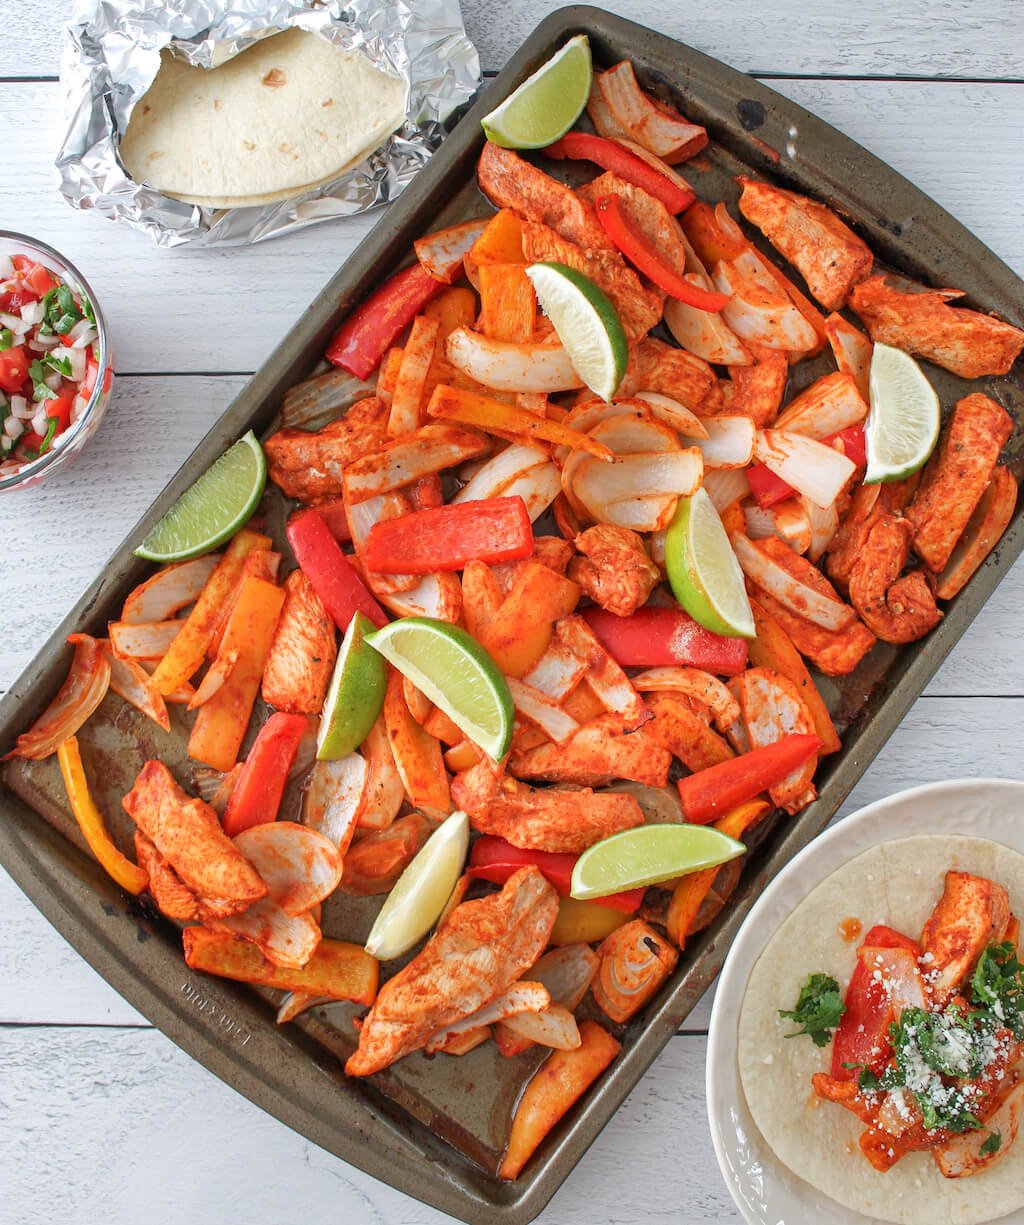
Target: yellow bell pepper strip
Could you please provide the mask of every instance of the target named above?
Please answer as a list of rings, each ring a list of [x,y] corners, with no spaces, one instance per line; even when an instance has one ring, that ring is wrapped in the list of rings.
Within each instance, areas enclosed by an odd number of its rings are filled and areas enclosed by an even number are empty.
[[[379,977],[379,963],[359,945],[327,938],[322,939],[315,953],[302,968],[279,967],[264,957],[258,946],[230,933],[215,932],[201,926],[192,926],[182,932],[185,960],[190,968],[233,980],[259,984],[287,991],[299,991],[336,1000],[347,1000],[363,1005],[371,1005],[376,997]]]
[[[383,713],[389,741],[397,768],[410,803],[415,807],[447,815],[452,807],[448,779],[443,760],[440,742],[424,730],[411,714],[405,699],[402,676],[392,667],[389,673]]]
[[[225,656],[237,651],[237,661],[224,683],[199,709],[189,742],[188,751],[192,759],[226,773],[234,766],[247,728],[285,596],[284,590],[264,580],[249,576],[244,581],[225,631],[221,651]]]
[[[610,1064],[621,1049],[621,1044],[596,1022],[587,1019],[580,1024],[581,1045],[574,1050],[553,1052],[536,1072],[519,1101],[513,1120],[508,1148],[499,1171],[499,1177],[506,1180],[514,1180],[549,1132]]]
[[[528,342],[533,334],[536,320],[536,295],[523,263],[490,264],[480,267],[478,275],[481,300],[480,331],[493,339],[521,343]]]
[[[678,960],[678,951],[642,919],[634,919],[605,938],[597,951],[601,960],[592,988],[595,1001],[612,1021],[619,1024],[625,1023],[651,999],[673,970]]]
[[[76,736],[71,735],[57,747],[58,762],[74,816],[92,853],[108,874],[126,891],[137,895],[148,887],[148,874],[124,856],[112,841],[103,818],[90,793]]]
[[[670,939],[682,950],[702,905],[710,890],[720,869],[716,867],[688,874],[680,878],[674,889],[667,916],[666,930]],[[759,797],[739,805],[714,824],[716,829],[738,840],[771,810],[771,805],[766,799]]]
[[[749,660],[752,666],[772,669],[792,682],[797,688],[814,724],[815,731],[822,741],[821,755],[826,755],[838,751],[841,742],[825,704],[801,656],[783,627],[753,598],[750,602],[757,637],[748,641]]]
[[[101,642],[85,634],[72,634],[68,639],[75,649],[71,668],[58,693],[29,730],[19,736],[14,747],[2,760],[18,757],[33,760],[41,760],[53,754],[64,740],[76,733],[98,707],[108,690],[110,679],[110,666]]]
[[[538,562],[525,560],[516,575],[512,587],[479,636],[479,640],[505,675],[520,678],[535,665],[547,649],[552,636],[554,623],[573,612],[580,597],[580,589],[577,584]]]
[[[614,453],[604,444],[570,427],[490,397],[441,384],[434,389],[427,407],[428,417],[450,420],[507,438],[545,441],[577,450],[583,450],[606,462],[614,461]]]
[[[232,596],[242,575],[246,557],[256,549],[271,550],[272,542],[269,537],[243,528],[233,538],[203,589],[187,619],[153,674],[153,682],[162,695],[173,694],[191,680],[206,658],[208,645],[217,629],[222,608]]]
[[[559,908],[555,923],[549,938],[549,943],[556,947],[580,943],[593,943],[604,939],[618,928],[629,921],[629,915],[623,911],[616,910],[603,906],[599,902],[563,897],[559,899]]]

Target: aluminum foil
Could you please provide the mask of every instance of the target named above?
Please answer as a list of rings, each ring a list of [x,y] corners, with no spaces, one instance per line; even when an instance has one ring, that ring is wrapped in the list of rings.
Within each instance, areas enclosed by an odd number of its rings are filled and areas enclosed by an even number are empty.
[[[60,69],[68,128],[56,161],[63,195],[69,203],[136,226],[165,248],[187,243],[209,246],[258,242],[322,221],[358,213],[396,198],[443,140],[445,119],[473,94],[479,83],[479,59],[463,25],[458,0],[313,0],[91,0],[78,0],[66,32]],[[331,182],[278,204],[234,209],[212,209],[181,202],[130,179],[118,158],[118,147],[132,110],[155,79],[165,47],[195,66],[215,67],[262,37],[296,26],[319,34],[344,49],[364,52],[383,70],[402,77],[406,87],[406,123],[361,163]]]

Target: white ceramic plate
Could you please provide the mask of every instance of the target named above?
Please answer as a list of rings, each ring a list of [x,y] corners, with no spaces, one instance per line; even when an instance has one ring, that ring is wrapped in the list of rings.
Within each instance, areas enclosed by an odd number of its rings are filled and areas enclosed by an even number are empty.
[[[707,1104],[712,1137],[720,1168],[737,1207],[749,1225],[806,1225],[809,1221],[840,1225],[878,1225],[877,1219],[842,1206],[795,1175],[777,1159],[753,1121],[743,1097],[736,1056],[738,1016],[750,972],[777,928],[815,887],[845,863],[878,844],[899,838],[947,833],[989,838],[1024,854],[1024,783],[997,779],[961,779],[909,789],[868,806],[845,819],[803,849],[769,885],[747,917],[731,949],[718,984],[710,1025],[706,1074]],[[1003,1225],[1024,1225],[1024,1213],[1017,1212],[1000,1219]]]

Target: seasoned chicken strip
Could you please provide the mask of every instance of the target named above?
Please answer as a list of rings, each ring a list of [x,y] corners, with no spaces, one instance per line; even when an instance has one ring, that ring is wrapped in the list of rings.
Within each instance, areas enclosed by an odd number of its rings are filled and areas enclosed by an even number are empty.
[[[922,968],[935,996],[936,1005],[940,1007],[962,986],[986,948],[1002,940],[1010,920],[1010,903],[1007,891],[998,883],[963,872],[947,871],[944,892],[925,925],[922,934]]]
[[[262,677],[262,695],[265,702],[279,710],[291,713],[318,714],[321,710],[336,658],[335,626],[309,580],[301,570],[295,570],[285,581],[285,600]]]
[[[134,838],[137,864],[149,875],[148,891],[160,911],[169,918],[183,922],[199,921],[203,916],[203,910],[198,899],[183,883],[167,860],[141,831],[136,830]]]
[[[814,297],[828,310],[837,311],[844,306],[852,287],[870,274],[874,257],[867,246],[829,207],[793,192],[739,175],[742,192],[738,205],[744,217],[762,231],[772,244],[802,275]]]
[[[595,206],[598,199],[606,195],[616,195],[620,201],[626,217],[633,227],[641,232],[658,250],[664,262],[683,275],[686,263],[686,251],[680,226],[662,202],[641,188],[627,182],[609,171],[602,174],[589,183],[578,189],[578,195]]]
[[[479,159],[477,171],[480,189],[499,207],[512,209],[528,220],[542,223],[590,256],[604,252],[620,260],[617,249],[600,224],[591,205],[570,188],[527,162],[516,153],[487,141]]]
[[[521,785],[513,789],[505,787],[497,797],[470,814],[472,827],[481,833],[499,836],[514,845],[528,849],[552,852],[580,853],[609,835],[644,824],[643,812],[633,796],[617,793],[596,793],[590,789],[568,790],[556,788],[534,789]]]
[[[263,446],[269,467],[269,475],[286,496],[309,502],[339,495],[342,491],[342,475],[345,467],[362,456],[381,449],[390,441],[385,428],[390,411],[378,397],[369,397],[355,403],[342,418],[329,424],[316,433],[295,429],[282,429],[270,437]]]
[[[521,752],[513,751],[507,768],[514,777],[599,787],[616,779],[626,779],[654,786],[666,786],[671,754],[656,744],[643,728],[630,732],[624,732],[621,716],[606,714],[595,718],[581,727],[562,745],[546,744]]]
[[[624,398],[645,390],[667,395],[698,414],[711,415],[721,411],[723,399],[717,378],[711,366],[701,358],[654,338],[645,338],[631,351],[629,365],[617,398]]]
[[[581,556],[574,557],[569,564],[568,577],[578,584],[583,592],[603,608],[619,616],[629,616],[645,604],[648,597],[661,578],[660,571],[647,554],[642,537],[629,529],[607,524],[598,524],[577,535],[574,543]]]
[[[814,721],[796,685],[786,677],[769,668],[753,667],[729,681],[729,687],[740,704],[744,730],[751,750],[777,742],[789,734],[815,733]],[[816,755],[769,790],[771,802],[793,815],[814,800],[817,795],[813,780],[818,761]]]
[[[138,827],[169,863],[185,886],[222,914],[239,912],[267,894],[267,887],[256,870],[223,832],[215,812],[201,799],[190,797],[176,782],[167,766],[157,760],[149,760],[142,768],[131,791],[122,799],[123,806]]]
[[[523,250],[528,261],[554,261],[568,265],[589,278],[607,295],[616,309],[629,339],[634,342],[645,336],[661,317],[664,298],[660,291],[646,288],[634,270],[626,264],[620,255],[599,250],[588,250],[557,233],[555,229],[537,221],[528,220],[523,223]]]
[[[904,643],[918,640],[933,628],[943,616],[935,603],[934,580],[920,568],[900,577],[909,556],[913,529],[907,519],[883,512],[870,529],[860,549],[849,579],[850,600],[864,622],[880,640],[892,643]]]
[[[973,310],[950,306],[946,297],[960,295],[955,291],[902,292],[879,274],[853,288],[849,303],[866,325],[873,341],[881,341],[930,360],[965,379],[1007,374],[1024,346],[1024,331],[991,316]]]
[[[536,961],[546,947],[558,910],[558,895],[536,867],[522,867],[509,878],[500,893],[457,905],[419,954],[382,987],[361,1028],[357,1051],[349,1058],[345,1070],[350,1076],[367,1076],[383,1070],[398,1059],[423,1048],[435,1033],[470,1015],[508,989]]]
[[[754,365],[729,367],[729,381],[722,383],[724,406],[728,413],[749,416],[758,428],[765,428],[775,420],[782,402],[789,374],[789,360],[785,352],[757,347],[747,344],[754,352],[755,360]]]
[[[989,397],[976,392],[958,401],[943,432],[939,445],[925,469],[921,483],[905,514],[914,529],[913,548],[930,569],[937,573],[943,569],[991,478],[1001,449],[1012,433],[1013,423],[1006,411]]]
[[[854,567],[871,530],[884,513],[902,513],[916,491],[920,476],[919,472],[901,481],[857,486],[842,517],[839,528],[826,550],[828,575],[841,589],[846,590]]]

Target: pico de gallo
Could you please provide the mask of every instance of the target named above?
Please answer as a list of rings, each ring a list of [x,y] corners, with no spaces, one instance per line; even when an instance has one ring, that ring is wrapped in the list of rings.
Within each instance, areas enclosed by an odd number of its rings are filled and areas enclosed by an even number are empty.
[[[29,254],[0,255],[0,477],[14,471],[50,452],[86,409],[99,376],[98,329],[92,304],[83,291],[76,289]]]

